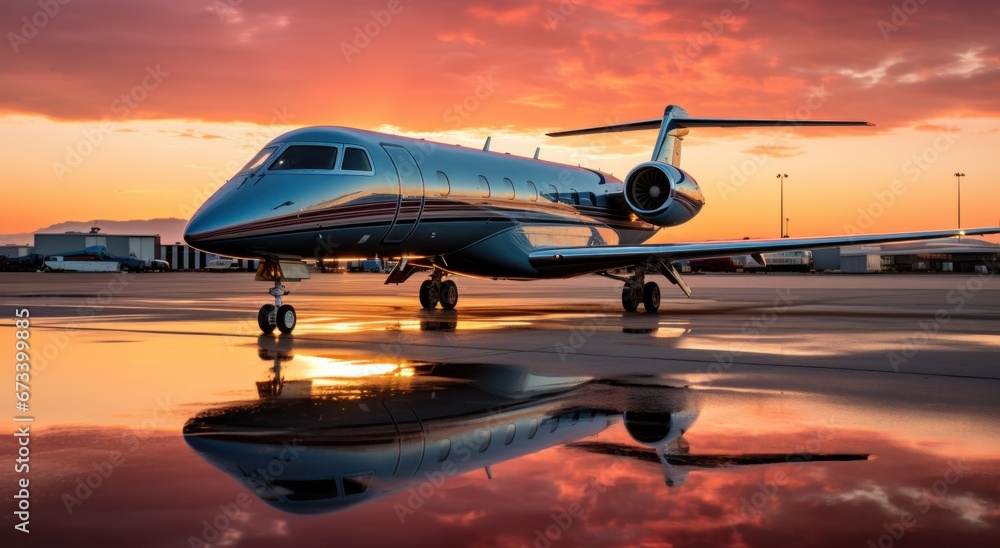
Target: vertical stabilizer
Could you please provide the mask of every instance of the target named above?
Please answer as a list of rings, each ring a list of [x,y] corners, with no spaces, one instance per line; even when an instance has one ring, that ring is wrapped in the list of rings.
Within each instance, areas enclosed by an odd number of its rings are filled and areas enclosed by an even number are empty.
[[[682,118],[689,118],[688,113],[682,108],[676,105],[668,105],[665,109],[658,136],[653,152],[651,160],[667,163],[679,168],[681,156],[682,140],[688,133],[687,129],[679,125],[677,119]]]

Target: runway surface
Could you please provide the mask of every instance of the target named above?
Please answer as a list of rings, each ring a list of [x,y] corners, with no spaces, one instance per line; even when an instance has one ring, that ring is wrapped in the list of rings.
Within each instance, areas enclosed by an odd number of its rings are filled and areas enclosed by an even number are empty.
[[[693,300],[663,280],[660,314],[622,313],[618,283],[599,278],[524,283],[457,278],[461,294],[456,312],[419,310],[416,281],[385,287],[382,274],[322,274],[290,287],[300,322],[292,336],[258,336],[256,309],[270,299],[249,273],[83,274],[2,273],[0,277],[0,344],[14,376],[15,310],[30,310],[30,407],[21,413],[11,392],[4,396],[12,417],[32,416],[30,473],[15,473],[16,437],[4,440],[3,495],[10,506],[20,478],[30,478],[30,536],[17,532],[13,505],[3,516],[4,538],[50,545],[78,540],[153,546],[319,544],[378,545],[424,542],[505,546],[636,545],[984,545],[997,538],[1000,510],[1000,280],[987,275],[688,275]]]

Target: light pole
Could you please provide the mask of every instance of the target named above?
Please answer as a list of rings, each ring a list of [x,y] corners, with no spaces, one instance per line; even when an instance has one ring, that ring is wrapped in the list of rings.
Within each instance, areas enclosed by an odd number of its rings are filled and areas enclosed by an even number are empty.
[[[965,176],[965,174],[961,172],[957,172],[954,174],[957,180],[957,227],[960,231],[961,227],[961,178]]]
[[[789,218],[786,217],[785,220],[785,233],[784,237],[789,237]]]
[[[783,238],[785,237],[782,221],[784,219],[783,208],[783,184],[784,180],[788,177],[788,174],[782,174],[780,173],[775,176],[780,180],[780,204],[779,227],[779,236]]]

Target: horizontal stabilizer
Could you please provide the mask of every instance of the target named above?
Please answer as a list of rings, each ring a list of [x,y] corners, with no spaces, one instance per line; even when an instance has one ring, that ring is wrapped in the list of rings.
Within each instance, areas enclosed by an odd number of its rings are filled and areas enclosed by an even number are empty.
[[[683,128],[702,128],[707,127],[718,128],[755,127],[806,126],[874,126],[872,122],[860,121],[814,120],[759,119],[721,118],[693,118],[677,117],[672,119],[674,127]],[[553,132],[545,135],[552,137],[558,137],[615,132],[659,129],[663,122],[661,118],[627,123]]]
[[[687,111],[676,105],[667,105],[662,119],[656,119],[547,133],[551,137],[560,137],[615,132],[659,129],[659,134],[650,160],[668,163],[679,167],[681,143],[689,128],[709,127],[714,128],[820,126],[874,126],[871,122],[861,121],[778,119],[708,118],[695,118],[688,115]]]

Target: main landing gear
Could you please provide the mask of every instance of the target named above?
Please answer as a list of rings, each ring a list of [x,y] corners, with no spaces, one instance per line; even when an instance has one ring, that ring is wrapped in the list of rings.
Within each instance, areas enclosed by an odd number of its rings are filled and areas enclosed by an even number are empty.
[[[435,269],[430,278],[422,283],[419,290],[419,300],[421,305],[424,309],[431,310],[435,308],[440,304],[441,308],[445,310],[450,310],[454,309],[458,301],[458,291],[457,284],[450,280],[444,280],[444,274],[442,271]]]
[[[640,304],[642,304],[646,312],[654,313],[658,311],[661,302],[660,289],[657,283],[651,281],[646,283],[644,276],[645,272],[641,269],[631,276],[626,280],[622,290],[622,305],[626,312],[633,312],[637,311]]]
[[[657,272],[661,273],[672,283],[677,286],[690,298],[691,291],[674,266],[669,262],[659,262],[635,265],[628,276],[620,276],[605,272],[600,273],[601,275],[624,282],[622,293],[622,304],[625,311],[636,312],[641,304],[647,313],[657,313],[661,303],[660,289],[657,283],[645,279],[645,274]]]

